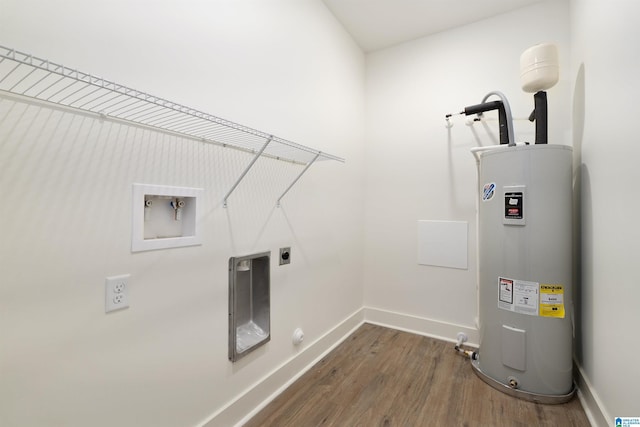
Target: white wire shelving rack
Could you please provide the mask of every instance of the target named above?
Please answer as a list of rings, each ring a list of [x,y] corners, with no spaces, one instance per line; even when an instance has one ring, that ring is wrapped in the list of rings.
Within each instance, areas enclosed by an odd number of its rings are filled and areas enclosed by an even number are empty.
[[[108,80],[9,48],[0,45],[0,94],[9,93],[73,109],[96,114],[104,118],[110,118],[150,127],[196,140],[253,153],[253,158],[224,197],[223,204],[226,208],[228,198],[260,157],[266,157],[303,165],[303,170],[277,200],[277,205],[314,162],[325,160],[344,162],[342,158],[248,127],[194,109]]]

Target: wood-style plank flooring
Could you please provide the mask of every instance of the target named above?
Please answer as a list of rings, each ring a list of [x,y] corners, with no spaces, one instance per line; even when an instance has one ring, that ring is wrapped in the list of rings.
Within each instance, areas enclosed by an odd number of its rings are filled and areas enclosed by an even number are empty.
[[[364,324],[247,423],[244,427],[265,426],[292,427],[321,426],[528,426],[589,426],[589,422],[577,397],[564,405],[543,405],[525,401],[504,394],[487,385],[474,374],[468,360],[453,351],[453,344],[422,336],[368,324]]]

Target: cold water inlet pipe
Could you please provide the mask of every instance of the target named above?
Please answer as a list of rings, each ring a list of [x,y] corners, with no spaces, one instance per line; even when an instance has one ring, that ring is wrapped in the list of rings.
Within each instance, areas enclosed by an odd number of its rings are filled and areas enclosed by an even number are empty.
[[[473,360],[477,360],[478,356],[478,352],[471,350],[467,350],[462,347],[462,345],[467,339],[467,335],[460,331],[457,335],[457,340],[456,344],[454,348],[458,353]]]
[[[472,360],[476,360],[478,359],[478,355],[477,351],[465,349],[461,346],[457,344],[454,348],[458,354],[460,354]]]

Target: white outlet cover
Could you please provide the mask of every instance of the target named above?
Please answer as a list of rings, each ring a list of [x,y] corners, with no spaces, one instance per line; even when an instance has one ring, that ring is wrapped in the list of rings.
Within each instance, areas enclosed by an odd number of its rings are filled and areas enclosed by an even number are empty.
[[[129,307],[129,297],[130,275],[125,275],[113,276],[105,278],[105,313],[122,309]]]

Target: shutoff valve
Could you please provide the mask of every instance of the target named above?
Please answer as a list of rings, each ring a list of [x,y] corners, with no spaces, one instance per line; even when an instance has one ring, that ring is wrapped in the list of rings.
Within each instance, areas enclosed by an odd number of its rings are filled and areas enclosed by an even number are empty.
[[[171,205],[175,212],[175,218],[176,222],[181,220],[182,212],[183,207],[184,208],[185,204],[184,200],[177,198],[171,201]]]

